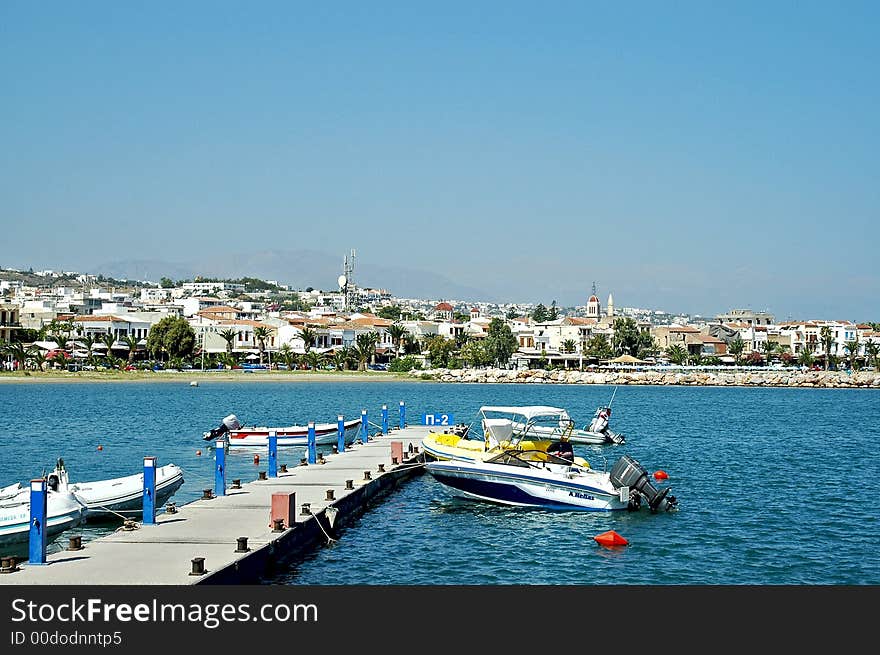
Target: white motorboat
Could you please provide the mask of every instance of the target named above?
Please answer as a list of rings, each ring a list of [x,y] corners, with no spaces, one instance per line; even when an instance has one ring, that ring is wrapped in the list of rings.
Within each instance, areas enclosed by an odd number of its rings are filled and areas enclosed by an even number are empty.
[[[604,444],[622,444],[626,441],[624,435],[611,431],[608,427],[608,423],[611,413],[610,405],[598,408],[592,422],[582,429],[575,428],[575,423],[566,409],[554,407],[541,407],[539,412],[531,412],[528,423],[518,423],[514,426],[520,430],[528,430],[534,438],[549,439],[559,439],[564,437],[572,443],[597,445]]]
[[[30,526],[30,488],[19,485],[20,489],[17,494],[0,499],[0,554],[14,556],[27,554]],[[56,491],[48,490],[47,495],[47,512],[46,529],[47,541],[51,541],[62,532],[80,524],[86,513],[86,508],[71,491]]]
[[[143,472],[129,476],[99,481],[71,483],[63,459],[59,459],[54,470],[48,475],[47,480],[50,491],[67,491],[74,494],[78,501],[87,508],[86,520],[100,520],[131,516],[143,511]],[[156,468],[156,508],[160,509],[184,482],[183,470],[173,463]]]
[[[283,427],[243,427],[235,415],[231,414],[223,419],[218,427],[203,433],[203,439],[210,441],[226,435],[228,446],[251,446],[264,447],[268,446],[270,430],[276,433],[278,446],[308,446],[308,426],[300,425],[295,425]],[[320,423],[315,425],[315,441],[317,445],[336,444],[338,439],[338,423]],[[346,444],[352,443],[356,438],[361,427],[361,418],[344,421],[344,438]]]
[[[637,461],[628,456],[621,457],[610,472],[599,471],[574,463],[571,459],[544,451],[528,451],[506,450],[485,461],[446,460],[428,462],[425,469],[436,479],[457,495],[472,499],[507,505],[558,510],[610,511],[638,509],[644,501],[652,511],[666,511],[678,508],[677,500],[668,493],[672,487],[657,488],[652,484],[646,471]]]

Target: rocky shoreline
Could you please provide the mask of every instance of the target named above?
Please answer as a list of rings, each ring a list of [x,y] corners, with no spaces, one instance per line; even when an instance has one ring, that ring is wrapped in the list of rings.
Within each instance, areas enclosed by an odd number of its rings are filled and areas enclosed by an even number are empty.
[[[868,388],[880,389],[880,372],[810,371],[775,370],[769,371],[689,371],[685,370],[643,371],[568,371],[484,369],[430,369],[410,372],[412,376],[421,379],[455,383],[534,383],[628,385],[739,386],[749,387]]]

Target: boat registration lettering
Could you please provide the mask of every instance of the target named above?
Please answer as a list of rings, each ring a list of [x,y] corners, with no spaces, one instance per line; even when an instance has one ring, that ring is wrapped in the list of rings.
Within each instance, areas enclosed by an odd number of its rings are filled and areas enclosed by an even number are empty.
[[[582,499],[591,500],[595,500],[594,497],[586,493],[570,491],[569,494],[570,497],[574,497]]]

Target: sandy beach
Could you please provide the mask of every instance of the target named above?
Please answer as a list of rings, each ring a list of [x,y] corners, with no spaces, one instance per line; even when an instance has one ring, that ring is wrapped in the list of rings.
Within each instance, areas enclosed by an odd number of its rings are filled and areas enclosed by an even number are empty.
[[[52,371],[20,373],[0,373],[0,383],[27,383],[132,382],[181,383],[218,381],[229,382],[338,382],[344,381],[375,382],[404,381],[419,382],[419,379],[405,374],[382,372],[330,371],[211,371],[189,370],[191,371],[93,371],[71,372]]]

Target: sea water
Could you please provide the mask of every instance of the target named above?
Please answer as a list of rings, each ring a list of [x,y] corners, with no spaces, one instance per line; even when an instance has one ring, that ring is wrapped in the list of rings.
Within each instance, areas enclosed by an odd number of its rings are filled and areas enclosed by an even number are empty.
[[[407,584],[430,585],[463,584],[648,584],[857,584],[880,584],[880,480],[880,394],[877,390],[620,386],[614,396],[611,428],[627,436],[621,446],[575,446],[594,468],[610,467],[622,453],[632,455],[649,471],[665,470],[681,509],[658,515],[648,511],[604,513],[566,512],[514,508],[457,499],[426,473],[409,480],[338,532],[336,544],[322,546],[264,581],[269,584]],[[184,468],[185,482],[172,499],[179,505],[196,499],[213,484],[213,449],[201,436],[232,412],[246,425],[285,425],[336,421],[336,416],[358,417],[365,408],[374,431],[381,422],[380,407],[387,404],[391,425],[397,425],[399,401],[406,401],[407,423],[420,423],[424,414],[450,413],[458,423],[472,423],[482,405],[544,404],[567,408],[580,427],[588,423],[597,407],[610,401],[614,387],[595,385],[515,384],[449,384],[396,381],[245,382],[201,381],[197,388],[181,377],[180,382],[0,383],[0,486],[42,475],[62,456],[74,482],[140,473],[144,456],[157,456],[159,465],[174,463]],[[254,465],[254,450],[231,451],[227,458],[227,479],[254,480],[266,464]],[[597,545],[592,537],[612,528],[628,540],[631,545],[611,550]],[[296,464],[306,454],[303,448],[280,448],[278,463]],[[107,532],[111,527],[89,524],[76,530],[86,541]],[[64,534],[49,549],[66,544]]]

